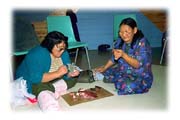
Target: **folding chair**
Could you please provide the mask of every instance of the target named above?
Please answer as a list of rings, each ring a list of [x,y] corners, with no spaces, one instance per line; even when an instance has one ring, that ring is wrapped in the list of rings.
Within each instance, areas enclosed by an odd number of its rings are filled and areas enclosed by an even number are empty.
[[[164,41],[164,42],[162,51],[160,60],[160,64],[161,66],[164,56],[167,45],[168,39],[166,34],[162,40]]]
[[[76,65],[79,49],[80,47],[84,47],[85,49],[86,54],[89,68],[90,70],[91,68],[88,52],[87,43],[81,42],[76,41],[73,30],[71,21],[69,16],[48,16],[47,18],[47,22],[48,32],[54,31],[58,31],[61,32],[68,37],[68,49],[71,49],[76,48],[76,53],[74,62],[75,62]]]

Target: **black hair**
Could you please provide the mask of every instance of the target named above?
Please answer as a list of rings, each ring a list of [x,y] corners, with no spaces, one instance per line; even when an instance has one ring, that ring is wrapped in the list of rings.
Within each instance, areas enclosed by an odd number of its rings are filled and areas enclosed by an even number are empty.
[[[122,25],[127,25],[131,27],[133,29],[138,26],[137,25],[136,21],[132,18],[128,17],[130,18],[127,18],[123,19],[119,25],[119,29]],[[133,47],[137,41],[141,39],[143,37],[144,37],[143,33],[139,30],[137,30],[136,35],[135,33],[131,44],[131,48],[133,48]],[[119,45],[119,48],[123,48],[122,47],[124,43],[123,39]]]
[[[50,53],[51,53],[54,46],[54,45],[64,42],[66,46],[67,49],[68,47],[68,41],[67,43],[68,37],[66,37],[63,33],[56,31],[51,31],[53,32],[49,32],[44,39],[40,45],[45,48],[47,48]]]

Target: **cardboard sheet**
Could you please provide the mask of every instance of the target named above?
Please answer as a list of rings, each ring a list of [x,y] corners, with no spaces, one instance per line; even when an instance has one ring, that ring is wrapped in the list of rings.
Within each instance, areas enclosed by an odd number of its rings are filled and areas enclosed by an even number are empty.
[[[71,92],[64,95],[61,97],[71,106],[76,105],[81,103],[88,102],[95,100],[101,99],[107,97],[113,96],[114,95],[105,89],[101,87],[102,88],[97,91],[96,90],[94,91],[93,92],[98,96],[92,99],[88,99],[80,97],[75,98],[75,100],[72,96],[72,93],[77,93],[77,91]],[[90,89],[91,88],[85,90],[89,91],[93,91]]]

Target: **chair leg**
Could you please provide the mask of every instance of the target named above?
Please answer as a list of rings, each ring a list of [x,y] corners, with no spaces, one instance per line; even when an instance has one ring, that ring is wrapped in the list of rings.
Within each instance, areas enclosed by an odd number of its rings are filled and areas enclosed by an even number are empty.
[[[86,56],[87,56],[88,66],[90,70],[91,68],[91,64],[90,63],[88,51],[87,47],[83,47],[85,48]],[[74,62],[75,62],[76,65],[79,49],[78,47],[76,50],[76,54]]]
[[[91,67],[89,57],[88,50],[86,46],[85,48],[86,54],[88,63],[89,69],[90,71],[91,69]]]
[[[78,55],[79,49],[78,47],[76,50],[75,60],[74,61],[76,65]]]
[[[164,58],[164,53],[166,48],[167,42],[167,40],[165,40],[162,53],[161,55],[160,64],[162,64],[163,56]]]

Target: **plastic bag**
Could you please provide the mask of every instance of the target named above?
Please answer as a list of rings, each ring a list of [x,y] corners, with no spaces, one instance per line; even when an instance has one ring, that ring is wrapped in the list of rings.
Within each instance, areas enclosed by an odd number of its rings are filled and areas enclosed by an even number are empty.
[[[12,82],[11,83],[11,87],[10,85],[11,89],[11,102],[10,100],[12,107],[15,107],[23,105],[29,104],[29,102],[34,103],[36,102],[36,99],[34,95],[27,92],[27,87],[26,80],[23,79],[23,77],[21,77],[17,79]]]

